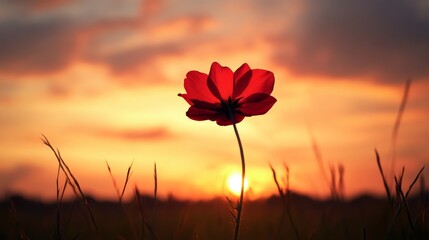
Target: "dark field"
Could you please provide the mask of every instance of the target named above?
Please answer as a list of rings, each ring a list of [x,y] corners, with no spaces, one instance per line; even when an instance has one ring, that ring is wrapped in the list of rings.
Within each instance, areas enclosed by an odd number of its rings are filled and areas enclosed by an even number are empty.
[[[140,207],[135,199],[125,203],[99,201],[89,198],[88,202],[100,232],[98,236],[87,210],[81,200],[63,202],[57,217],[57,203],[48,204],[15,196],[0,202],[0,239],[60,239],[119,239],[232,239],[233,231],[233,224],[229,209],[229,205],[227,199],[217,199],[210,201],[192,202],[178,201],[173,199],[155,202],[151,197],[142,197]],[[291,194],[290,203],[291,216],[297,228],[299,239],[429,239],[429,227],[428,192],[415,196],[410,196],[405,205],[398,200],[392,205],[385,199],[364,196],[348,201],[317,201],[301,195]],[[274,197],[268,199],[253,201],[245,201],[240,238],[245,240],[260,239],[297,239],[280,198]],[[56,234],[58,216],[58,223],[59,234]]]

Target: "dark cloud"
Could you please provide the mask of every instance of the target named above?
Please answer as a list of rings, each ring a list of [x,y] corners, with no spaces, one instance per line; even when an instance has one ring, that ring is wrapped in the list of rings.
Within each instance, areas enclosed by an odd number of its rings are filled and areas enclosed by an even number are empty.
[[[127,12],[127,6],[125,2],[112,1],[106,2],[107,6],[102,4],[98,10],[95,2],[82,3],[80,4],[66,0],[59,1],[45,0],[40,1],[25,0],[21,1],[12,1],[0,4],[0,6],[8,9],[7,13],[0,16],[0,73],[10,75],[42,74],[61,71],[72,63],[81,60],[90,40],[105,32],[123,28],[138,28],[141,24],[141,17],[138,13],[134,14]],[[118,6],[118,14],[112,14],[108,6]],[[67,12],[67,3],[74,3]],[[81,13],[72,11],[81,8]],[[110,12],[102,11],[106,7]]]
[[[41,13],[39,17],[33,14],[20,18],[10,15],[0,21],[0,73],[11,76],[31,74],[43,74],[61,71],[76,61],[88,62],[93,64],[104,65],[115,74],[134,74],[135,70],[144,70],[147,63],[159,57],[168,56],[180,53],[190,44],[186,41],[186,37],[190,38],[203,31],[208,21],[205,16],[171,16],[156,22],[148,24],[149,18],[160,11],[164,5],[163,1],[152,0],[140,2],[140,9],[134,14],[121,13],[117,15],[97,13],[93,18],[83,13],[81,19],[71,14],[62,15],[61,10]],[[140,34],[144,34],[151,40],[126,49],[120,48],[124,41],[128,41],[127,37],[133,37]],[[159,34],[160,30],[165,38],[153,40],[153,35]],[[122,34],[124,38],[114,41],[115,37]],[[30,5],[28,1],[24,1],[21,5],[25,6]],[[59,88],[54,88],[53,94],[58,93]],[[170,36],[167,31],[180,35]],[[103,47],[107,48],[110,52],[103,52]],[[17,13],[22,11],[14,9]]]
[[[138,28],[141,23],[137,20],[124,19],[108,20],[101,20],[93,23],[81,22],[63,17],[49,18],[36,21],[33,19],[13,19],[6,21],[0,22],[0,73],[11,75],[41,74],[61,71],[75,61],[85,61],[86,52],[91,52],[92,46],[90,45],[91,39],[95,39],[99,36],[107,32],[119,29],[129,29]],[[105,64],[114,66],[116,61],[107,58]],[[119,56],[122,61],[123,56]],[[127,54],[126,52],[121,55]]]
[[[212,9],[194,9],[185,4],[183,8],[189,7],[189,12],[182,9],[175,11],[162,0],[139,1],[134,13],[117,2],[109,2],[110,6],[120,5],[123,11],[117,15],[110,13],[103,14],[90,4],[96,16],[92,17],[85,13],[74,15],[61,15],[68,4],[84,9],[86,5],[73,4],[66,0],[58,4],[51,0],[44,0],[39,3],[42,9],[51,9],[36,16],[18,18],[12,14],[0,21],[0,73],[14,75],[48,73],[62,70],[75,61],[82,61],[105,66],[115,74],[134,74],[147,71],[153,73],[153,62],[164,57],[176,57],[185,53],[192,56],[198,56],[200,46],[212,46],[217,49],[224,42],[240,45],[263,38],[269,39],[273,48],[273,60],[296,74],[309,75],[324,75],[330,77],[373,77],[381,80],[403,82],[407,77],[416,78],[429,78],[429,12],[418,7],[417,0],[407,1],[390,1],[372,0],[352,1],[330,0],[283,1],[277,0],[262,4],[256,0],[242,8],[244,2],[237,2],[235,7],[242,10],[245,17],[242,21],[234,22],[230,20],[220,28],[206,28],[212,23],[225,23],[229,18]],[[143,38],[142,42],[133,46],[123,47],[123,43],[130,39]],[[31,0],[23,0],[21,5],[33,6]],[[219,3],[210,3],[215,7],[222,8]],[[259,33],[248,37],[249,32],[253,34],[257,28]],[[124,37],[115,42],[116,35]],[[53,93],[60,93],[57,88],[53,88]],[[285,26],[284,30],[278,26]]]
[[[398,81],[403,82],[407,77],[420,78],[429,78],[429,13],[423,14],[414,1],[392,1],[368,0],[354,1],[326,0],[320,1],[308,0],[294,23],[294,28],[286,31],[274,41],[275,45],[274,60],[297,74],[312,75],[323,75],[332,77],[365,76],[373,77],[383,81]]]
[[[68,65],[74,58],[78,52],[78,48],[79,44],[77,31],[67,20],[49,21],[45,20],[35,21],[17,20],[4,21],[0,23],[0,72],[10,74],[45,73],[61,69]]]
[[[13,4],[21,7],[26,8],[32,11],[39,11],[48,10],[61,6],[70,2],[70,0],[22,0],[14,1],[16,0],[12,0],[8,2],[10,3],[8,4]]]

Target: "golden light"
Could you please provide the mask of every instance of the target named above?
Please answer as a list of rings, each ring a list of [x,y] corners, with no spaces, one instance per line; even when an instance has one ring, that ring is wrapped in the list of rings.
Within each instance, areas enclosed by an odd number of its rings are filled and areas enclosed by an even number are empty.
[[[241,189],[241,180],[242,182],[241,174],[235,173],[233,173],[228,177],[227,182],[228,187],[231,192],[232,193],[238,196],[240,195]],[[244,189],[245,193],[249,188],[249,185],[247,180],[245,177],[244,184]]]

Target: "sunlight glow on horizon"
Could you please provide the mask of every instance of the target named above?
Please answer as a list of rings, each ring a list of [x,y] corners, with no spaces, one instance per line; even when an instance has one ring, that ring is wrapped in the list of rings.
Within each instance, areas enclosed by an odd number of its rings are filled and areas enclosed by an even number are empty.
[[[227,180],[227,184],[229,189],[234,195],[239,196],[241,191],[242,181],[242,176],[238,173],[232,173],[228,178]],[[247,178],[245,178],[244,183],[244,192],[247,192],[249,189],[249,184]]]

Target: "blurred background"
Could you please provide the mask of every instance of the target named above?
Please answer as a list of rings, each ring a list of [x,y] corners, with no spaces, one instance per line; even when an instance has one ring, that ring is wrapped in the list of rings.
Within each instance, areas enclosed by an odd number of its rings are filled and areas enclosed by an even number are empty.
[[[225,195],[229,176],[241,170],[238,148],[232,127],[221,127],[210,121],[198,122],[188,119],[185,114],[189,105],[176,94],[184,92],[183,81],[188,71],[195,70],[207,73],[214,60],[234,70],[244,63],[274,72],[276,79],[273,95],[278,101],[266,115],[248,118],[238,125],[245,149],[250,199],[266,197],[276,193],[269,163],[279,170],[280,179],[285,177],[283,163],[290,168],[290,189],[319,199],[330,195],[330,170],[344,166],[344,192],[348,198],[364,193],[382,195],[384,190],[375,159],[374,148],[378,150],[387,175],[392,176],[392,158],[396,174],[405,166],[405,187],[414,178],[420,168],[429,163],[429,9],[429,4],[426,0],[394,1],[369,0],[353,1],[329,0],[249,1],[205,0],[18,0],[1,0],[0,6],[0,196],[14,193],[45,200],[56,199],[55,181],[58,164],[52,153],[41,141],[42,133],[58,148],[85,192],[98,198],[113,199],[117,196],[105,164],[107,160],[118,183],[121,187],[128,167],[133,162],[130,186],[136,185],[145,193],[153,192],[153,166],[156,161],[158,173],[158,190],[161,197],[172,196],[181,199],[207,199]],[[395,142],[393,131],[408,78],[412,81]],[[422,174],[428,179],[429,173],[426,169]]]

